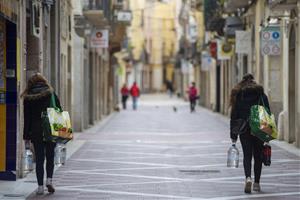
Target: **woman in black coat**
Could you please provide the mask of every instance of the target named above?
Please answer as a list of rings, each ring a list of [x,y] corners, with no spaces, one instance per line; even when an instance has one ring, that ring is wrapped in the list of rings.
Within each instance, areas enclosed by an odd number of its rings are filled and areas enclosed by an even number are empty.
[[[253,186],[253,191],[260,191],[260,179],[262,167],[262,158],[261,158],[263,147],[263,142],[259,139],[251,134],[250,128],[248,120],[250,115],[250,110],[253,105],[264,105],[270,110],[268,99],[264,92],[263,87],[257,84],[254,80],[254,75],[248,74],[243,77],[243,80],[239,83],[232,89],[231,96],[231,102],[230,100],[232,111],[231,110],[230,132],[230,136],[234,144],[237,140],[238,136],[234,134],[233,130],[235,125],[234,121],[242,119],[247,123],[247,131],[240,136],[240,140],[242,145],[244,157],[243,163],[246,180],[245,183],[245,193],[251,193],[252,182],[251,175],[251,165],[252,157],[254,157],[254,176],[255,178]]]
[[[36,161],[36,174],[38,183],[38,187],[37,194],[41,196],[44,192],[44,161],[46,156],[46,170],[47,176],[46,185],[49,193],[54,193],[55,190],[52,184],[52,179],[54,167],[54,151],[56,143],[49,141],[45,141],[43,135],[42,120],[41,116],[42,112],[46,111],[50,104],[51,96],[54,92],[52,88],[48,83],[48,82],[41,74],[37,73],[28,80],[27,87],[21,96],[24,98],[24,129],[23,138],[25,141],[26,145],[29,145],[30,141],[33,143]],[[55,98],[57,107],[61,108],[59,100],[55,94]]]

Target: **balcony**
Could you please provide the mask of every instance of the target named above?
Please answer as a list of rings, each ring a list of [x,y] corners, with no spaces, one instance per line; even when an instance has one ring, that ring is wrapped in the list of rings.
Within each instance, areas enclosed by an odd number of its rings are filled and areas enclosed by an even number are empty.
[[[110,7],[109,6],[109,0],[84,0],[82,1],[83,5],[83,15],[92,25],[97,26],[104,26],[108,24],[109,14]]]
[[[118,10],[122,10],[124,6],[124,4],[123,0],[114,0],[113,3],[114,9]]]

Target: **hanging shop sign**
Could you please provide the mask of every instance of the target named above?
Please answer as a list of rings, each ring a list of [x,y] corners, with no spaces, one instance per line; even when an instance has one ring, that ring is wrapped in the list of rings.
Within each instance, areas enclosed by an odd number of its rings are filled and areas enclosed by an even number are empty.
[[[132,19],[132,13],[129,11],[118,11],[117,14],[117,21],[120,22],[127,22],[127,23],[131,21]]]
[[[228,60],[233,56],[234,52],[234,45],[231,43],[227,41],[224,41],[218,40],[218,44],[217,42],[218,48],[218,60]]]
[[[109,31],[104,29],[96,29],[92,32],[91,37],[91,47],[94,48],[108,48],[109,46]]]
[[[235,52],[241,54],[249,54],[251,51],[251,32],[249,31],[236,31],[236,41]]]
[[[212,57],[217,58],[217,42],[213,42],[215,41],[211,42],[209,46],[210,48],[210,53]]]
[[[213,59],[208,52],[204,51],[203,51],[201,55],[201,70],[204,71],[210,71],[210,70],[213,66]]]
[[[281,34],[280,27],[276,26],[273,26],[269,27],[265,27],[261,32],[261,51],[262,55],[277,56],[281,54]]]

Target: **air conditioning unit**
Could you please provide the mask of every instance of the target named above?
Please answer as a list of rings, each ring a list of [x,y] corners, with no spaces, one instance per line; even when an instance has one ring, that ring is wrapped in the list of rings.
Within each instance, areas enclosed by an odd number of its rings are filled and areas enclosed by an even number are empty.
[[[31,12],[31,25],[32,35],[36,36],[37,37],[41,36],[40,35],[40,22],[41,10],[41,6],[40,2],[35,0],[36,1],[32,1]]]

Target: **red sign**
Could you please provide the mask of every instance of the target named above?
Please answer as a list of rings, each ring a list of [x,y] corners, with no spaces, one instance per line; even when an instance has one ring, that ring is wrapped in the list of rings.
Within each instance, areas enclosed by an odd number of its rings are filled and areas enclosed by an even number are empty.
[[[210,45],[210,51],[211,57],[217,58],[215,57],[217,57],[217,42],[211,42]]]

